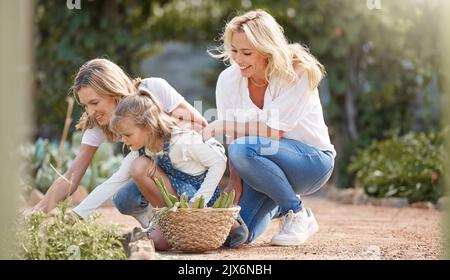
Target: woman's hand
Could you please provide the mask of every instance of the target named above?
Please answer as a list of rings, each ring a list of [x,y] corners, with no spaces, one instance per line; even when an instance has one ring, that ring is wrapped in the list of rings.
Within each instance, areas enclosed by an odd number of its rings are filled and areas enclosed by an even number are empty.
[[[168,114],[178,119],[188,123],[192,123],[194,127],[194,128],[198,133],[204,126],[205,128],[208,124],[205,118],[191,105],[185,100],[184,100],[173,110]]]
[[[230,193],[234,188],[235,192],[235,196],[233,204],[236,205],[238,204],[242,193],[242,180],[230,162],[229,166],[230,174],[229,180],[227,185],[224,189],[225,192]]]
[[[79,152],[70,166],[68,170],[64,173],[64,177],[71,178],[72,182],[72,186],[60,177],[54,181],[46,193],[43,199],[37,204],[33,208],[36,210],[42,210],[45,214],[49,212],[56,207],[59,202],[64,200],[77,190],[80,182],[90,164],[93,157],[97,149],[97,147],[92,146],[84,144],[81,144]]]
[[[234,180],[230,178],[227,185],[224,189],[225,192],[230,193],[234,188],[235,192],[235,197],[233,203],[235,205],[237,205],[239,202],[240,198],[242,194],[242,182],[240,178]]]
[[[206,141],[211,138],[216,136],[216,134],[219,134],[223,132],[224,124],[223,126],[224,121],[220,120],[217,120],[212,122],[205,128],[204,128],[202,132],[203,140]]]

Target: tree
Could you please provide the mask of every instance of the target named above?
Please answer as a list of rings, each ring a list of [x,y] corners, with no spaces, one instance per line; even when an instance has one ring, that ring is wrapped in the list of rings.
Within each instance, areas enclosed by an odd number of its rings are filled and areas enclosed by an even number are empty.
[[[326,79],[320,88],[324,103],[324,111],[338,155],[336,162],[336,181],[339,186],[350,186],[352,178],[347,175],[347,166],[358,148],[365,148],[374,139],[380,139],[393,131],[404,134],[412,130],[429,130],[439,126],[437,120],[417,113],[418,106],[426,107],[428,103],[419,104],[418,100],[427,100],[427,87],[432,79],[440,81],[439,67],[438,36],[437,32],[442,0],[410,0],[382,1],[380,9],[370,9],[366,1],[356,0],[251,1],[245,0],[216,1],[198,0],[147,1],[127,0],[108,0],[84,1],[82,10],[68,10],[64,4],[39,0],[37,7],[38,38],[37,45],[37,85],[36,96],[39,106],[37,123],[39,130],[61,122],[65,112],[63,101],[71,83],[71,78],[82,63],[97,56],[107,56],[123,67],[133,76],[139,76],[139,64],[144,57],[157,51],[160,43],[169,40],[176,40],[199,44],[215,45],[226,21],[238,13],[257,8],[265,9],[277,19],[291,42],[300,42],[308,46],[313,54],[325,65],[328,73]],[[207,77],[212,85],[223,65],[219,64]]]
[[[70,91],[72,80],[78,69],[87,60],[98,57],[107,57],[115,62],[131,74],[139,75],[139,62],[157,49],[151,45],[152,35],[148,30],[151,23],[153,8],[159,3],[163,4],[167,1],[152,2],[134,1],[108,1],[104,0],[90,1],[82,1],[82,9],[68,9],[65,2],[38,0],[36,11],[36,20],[38,28],[36,39],[36,85],[35,100],[38,105],[36,122],[38,130],[46,136],[55,136],[56,131],[62,129],[62,122],[65,112],[65,97]],[[79,116],[81,108],[77,106],[75,115]]]

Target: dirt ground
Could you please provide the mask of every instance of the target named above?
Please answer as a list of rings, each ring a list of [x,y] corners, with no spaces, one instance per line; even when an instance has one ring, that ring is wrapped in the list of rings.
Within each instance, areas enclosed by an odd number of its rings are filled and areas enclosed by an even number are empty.
[[[281,220],[274,220],[263,234],[251,244],[235,249],[225,248],[201,254],[188,254],[173,251],[158,253],[157,257],[161,259],[212,260],[239,259],[267,259],[271,260],[288,259],[438,259],[440,255],[440,242],[441,212],[433,209],[399,208],[393,208],[365,205],[345,205],[320,197],[308,197],[304,199],[305,206],[313,210],[320,227],[319,231],[302,246],[282,247],[270,246],[270,239],[277,231],[280,225]],[[123,225],[126,229],[130,230],[139,225],[133,218],[120,214],[114,207],[105,207],[98,210],[102,215],[100,221],[109,223],[113,221]]]

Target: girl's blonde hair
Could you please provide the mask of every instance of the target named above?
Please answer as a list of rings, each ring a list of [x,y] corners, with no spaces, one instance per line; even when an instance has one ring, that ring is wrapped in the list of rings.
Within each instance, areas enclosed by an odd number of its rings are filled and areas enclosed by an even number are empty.
[[[117,104],[125,97],[133,93],[140,82],[140,79],[136,79],[134,84],[130,78],[118,65],[107,59],[98,58],[96,59],[92,59],[81,66],[74,80],[71,90],[78,103],[80,103],[77,94],[82,88],[89,87],[93,89],[97,93],[102,96],[110,96],[114,98]],[[78,129],[86,130],[87,128],[100,127],[108,140],[110,141],[114,140],[114,133],[110,130],[108,125],[104,126],[99,125],[95,118],[89,117],[85,111],[81,117],[76,127]]]
[[[154,140],[170,139],[172,129],[178,125],[175,119],[164,112],[161,105],[151,92],[141,87],[135,94],[130,95],[125,98],[118,104],[110,122],[110,129],[115,132],[119,131],[121,125],[125,119],[131,120],[137,127],[148,129],[149,135],[148,143],[153,144],[159,142]],[[156,171],[157,163],[157,158],[154,153],[152,156],[153,164],[148,171],[148,176],[153,177]],[[153,149],[149,149],[153,152]]]
[[[244,32],[247,38],[254,48],[268,59],[268,63],[265,74],[268,81],[272,78],[277,78],[289,85],[295,84],[299,79],[304,70],[307,72],[311,89],[316,88],[325,74],[324,66],[311,54],[307,48],[297,43],[293,44],[289,44],[283,29],[269,13],[259,10],[250,11],[240,16],[234,17],[231,21],[226,24],[225,29],[221,37],[222,45],[216,49],[219,53],[214,55],[210,50],[209,54],[216,58],[233,63],[231,41],[234,32]]]

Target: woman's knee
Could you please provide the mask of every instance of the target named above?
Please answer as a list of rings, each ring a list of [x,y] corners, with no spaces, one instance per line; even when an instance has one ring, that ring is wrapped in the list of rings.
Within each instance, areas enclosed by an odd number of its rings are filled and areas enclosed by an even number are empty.
[[[147,200],[141,195],[134,182],[130,182],[115,194],[112,199],[115,206],[121,214],[128,215],[132,215],[137,213],[141,213],[149,204]]]
[[[125,198],[127,197],[120,193],[116,193],[113,197],[112,199],[115,206],[121,214],[128,215],[132,214],[132,211],[129,209],[133,208],[135,208],[130,205],[134,203],[130,203],[129,199],[127,199]]]

